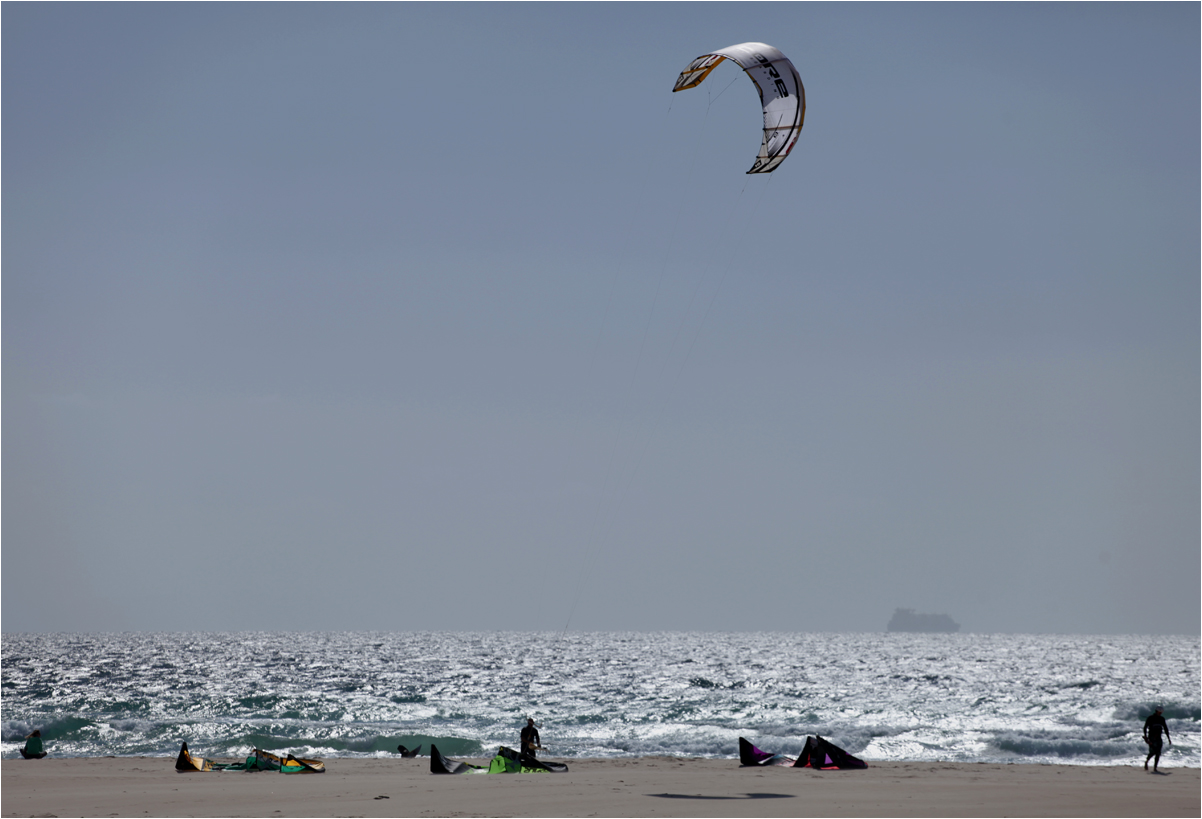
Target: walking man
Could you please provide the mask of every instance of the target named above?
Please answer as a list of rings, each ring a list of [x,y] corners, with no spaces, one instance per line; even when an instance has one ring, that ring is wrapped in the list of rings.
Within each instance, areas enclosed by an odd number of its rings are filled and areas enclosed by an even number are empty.
[[[1154,714],[1148,717],[1143,728],[1143,739],[1149,746],[1149,752],[1144,765],[1146,771],[1148,767],[1148,762],[1154,756],[1153,772],[1157,774],[1160,757],[1162,752],[1162,744],[1161,731],[1171,746],[1171,738],[1167,724],[1163,715],[1163,708],[1157,707]]]

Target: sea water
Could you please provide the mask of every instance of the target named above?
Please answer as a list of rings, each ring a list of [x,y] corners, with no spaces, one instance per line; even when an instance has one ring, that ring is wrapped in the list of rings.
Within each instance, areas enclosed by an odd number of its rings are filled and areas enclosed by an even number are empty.
[[[514,746],[528,715],[539,725],[547,758],[667,755],[734,759],[740,735],[769,752],[797,754],[807,735],[821,735],[868,761],[925,760],[1120,765],[1143,764],[1142,723],[1157,705],[1163,706],[1173,740],[1161,764],[1200,767],[1200,649],[1198,637],[927,634],[693,633],[240,633],[4,634],[0,663],[3,758],[17,757],[24,735],[39,728],[52,756],[175,755],[182,741],[205,756],[240,757],[253,747],[320,758],[390,756],[398,745],[435,744],[448,756],[485,757],[501,745]]]

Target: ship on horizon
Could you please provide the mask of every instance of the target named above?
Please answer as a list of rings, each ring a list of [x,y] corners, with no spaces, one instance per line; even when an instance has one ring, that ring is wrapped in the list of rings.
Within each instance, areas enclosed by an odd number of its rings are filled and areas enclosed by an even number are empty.
[[[948,614],[932,614],[916,613],[914,609],[898,607],[895,611],[887,626],[887,632],[951,633],[960,631],[960,626]]]

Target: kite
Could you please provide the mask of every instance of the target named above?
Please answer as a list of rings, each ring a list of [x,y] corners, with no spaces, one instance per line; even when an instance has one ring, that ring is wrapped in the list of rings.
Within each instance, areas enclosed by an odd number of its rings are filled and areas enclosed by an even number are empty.
[[[800,78],[791,61],[776,48],[762,43],[750,42],[731,46],[701,56],[692,61],[679,76],[674,87],[674,92],[692,88],[700,84],[723,59],[730,59],[742,68],[757,87],[763,108],[764,122],[762,146],[754,164],[747,173],[769,173],[776,169],[790,152],[803,126],[805,110],[805,92]]]

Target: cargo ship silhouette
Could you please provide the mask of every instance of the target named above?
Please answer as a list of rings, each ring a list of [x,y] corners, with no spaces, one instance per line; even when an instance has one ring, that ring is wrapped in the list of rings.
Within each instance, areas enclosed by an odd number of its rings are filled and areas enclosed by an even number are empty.
[[[887,632],[955,633],[959,631],[960,627],[948,614],[926,614],[916,613],[914,609],[906,608],[897,608],[887,626]]]

